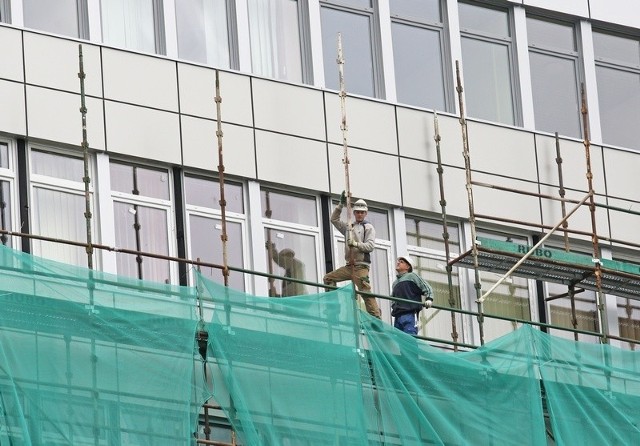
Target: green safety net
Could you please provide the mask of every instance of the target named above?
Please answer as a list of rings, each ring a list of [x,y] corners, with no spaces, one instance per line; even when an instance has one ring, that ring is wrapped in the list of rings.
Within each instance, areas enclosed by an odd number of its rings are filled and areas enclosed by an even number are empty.
[[[0,246],[0,446],[40,445],[192,445],[197,413],[203,398],[203,390],[197,387],[202,380],[197,376],[200,368],[194,367],[194,339],[197,322],[194,290],[114,276],[41,259]]]
[[[209,327],[209,365],[212,370],[215,400],[221,405],[244,445],[468,445],[472,444],[501,445],[636,444],[640,435],[640,356],[608,345],[591,345],[553,337],[527,325],[476,350],[459,353],[438,349],[375,319],[355,307],[351,286],[320,294],[276,299],[257,297],[223,287],[200,276],[205,297],[213,301],[213,313]],[[545,423],[545,409],[550,418]]]
[[[213,394],[212,402],[221,406],[243,445],[458,445],[635,444],[640,436],[640,361],[637,353],[605,345],[586,344],[552,337],[528,325],[475,350],[466,352],[442,351],[374,319],[358,308],[351,286],[320,294],[286,298],[257,297],[224,287],[198,275],[198,288],[187,288],[127,279],[40,259],[0,246],[0,446],[45,445],[193,445],[202,403]],[[194,339],[200,327],[197,296],[202,297],[209,340],[206,363],[201,357]]]

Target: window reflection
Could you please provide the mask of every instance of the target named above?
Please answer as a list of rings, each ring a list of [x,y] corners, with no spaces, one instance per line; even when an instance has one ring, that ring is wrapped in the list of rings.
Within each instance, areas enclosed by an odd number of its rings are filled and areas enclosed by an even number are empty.
[[[160,49],[156,47],[156,25],[160,26],[160,23],[156,24],[154,13],[154,9],[159,10],[157,0],[111,0],[99,2],[101,6],[102,31],[104,43],[125,48],[153,53]]]
[[[54,2],[47,0],[22,0],[24,23],[26,27],[76,38],[81,37],[79,33],[79,20],[77,0],[58,0]]]
[[[208,64],[221,68],[230,68],[230,58],[229,35],[227,19],[227,0],[181,0],[176,2],[176,14],[179,58]]]
[[[317,272],[316,241],[314,235],[303,234],[277,228],[265,228],[265,235],[268,266],[268,273],[285,277],[285,279],[269,278],[269,297],[286,297],[318,292],[317,288],[287,280],[286,278],[290,278],[309,281],[314,283],[318,282]]]
[[[261,193],[263,216],[269,219],[278,220],[310,226],[318,226],[317,206],[314,198],[299,195],[285,194],[269,190],[262,190]]]

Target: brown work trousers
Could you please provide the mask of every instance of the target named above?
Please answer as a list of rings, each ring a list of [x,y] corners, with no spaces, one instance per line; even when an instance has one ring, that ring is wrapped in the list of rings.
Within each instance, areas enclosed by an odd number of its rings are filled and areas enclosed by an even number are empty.
[[[369,276],[369,266],[363,265],[357,265],[353,267],[353,280],[356,287],[359,291],[371,292],[371,288]],[[326,274],[323,279],[325,285],[336,286],[337,282],[348,280],[352,280],[352,267],[347,265]],[[381,318],[381,312],[376,299],[372,297],[361,296],[364,300],[366,311],[371,315],[379,319]]]

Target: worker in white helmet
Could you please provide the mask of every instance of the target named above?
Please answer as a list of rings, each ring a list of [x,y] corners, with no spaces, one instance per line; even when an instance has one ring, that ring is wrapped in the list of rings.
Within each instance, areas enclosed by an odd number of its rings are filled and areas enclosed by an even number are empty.
[[[372,224],[365,219],[368,212],[367,203],[362,199],[357,200],[352,207],[353,214],[355,221],[350,229],[347,222],[341,220],[341,212],[347,201],[346,193],[343,190],[340,201],[331,215],[331,222],[337,230],[345,236],[345,255],[346,265],[326,274],[323,279],[324,284],[334,286],[340,281],[353,280],[358,291],[371,292],[370,276],[371,254],[375,247],[375,230]],[[381,312],[376,299],[372,297],[362,296],[365,304],[366,312],[380,320]]]

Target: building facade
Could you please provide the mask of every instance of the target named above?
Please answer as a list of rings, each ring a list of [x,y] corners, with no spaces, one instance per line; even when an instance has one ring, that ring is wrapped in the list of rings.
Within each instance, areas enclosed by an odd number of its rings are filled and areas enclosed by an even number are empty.
[[[350,186],[353,197],[367,200],[378,237],[372,268],[373,292],[389,296],[396,255],[408,252],[436,291],[436,306],[477,310],[474,270],[453,265],[450,296],[447,262],[472,248],[473,235],[530,245],[564,216],[558,196],[577,201],[593,189],[596,212],[585,206],[569,218],[570,250],[590,255],[595,233],[601,257],[640,264],[640,237],[636,232],[640,133],[640,7],[634,1],[578,0],[471,1],[329,0],[187,0],[69,0],[55,3],[36,0],[0,0],[0,42],[4,60],[0,67],[0,172],[3,202],[1,222],[4,230],[86,243],[85,176],[89,177],[93,243],[158,255],[152,258],[110,250],[96,250],[96,268],[121,275],[176,284],[192,284],[192,267],[167,259],[176,256],[217,264],[223,263],[221,191],[217,132],[216,78],[219,74],[228,264],[236,268],[283,275],[286,270],[274,261],[267,247],[293,250],[304,264],[305,280],[314,283],[343,262],[342,236],[332,230],[328,218],[345,184],[343,136],[348,140]],[[484,312],[508,319],[528,320],[626,338],[612,342],[631,349],[640,337],[640,306],[631,299],[606,294],[599,310],[596,292],[585,290],[566,300],[566,285],[511,277],[484,301]],[[460,343],[480,344],[478,318],[431,310],[420,316],[420,335],[449,340],[454,329]],[[72,264],[87,265],[85,248],[11,235],[4,239],[13,248]],[[228,285],[258,295],[281,295],[281,281],[232,271]],[[91,152],[88,176],[83,169],[79,43],[82,48],[85,79],[87,138]],[[347,133],[342,133],[337,58],[337,34],[344,47]],[[509,320],[485,320],[484,340],[494,339],[516,328]],[[500,276],[479,270],[483,290],[489,289]],[[546,245],[560,249],[568,244],[559,232]],[[462,103],[469,137],[463,138],[459,120]],[[384,320],[391,322],[388,301],[381,299]],[[204,272],[221,281],[221,271],[203,267]],[[579,340],[596,342],[599,337],[581,334]],[[552,329],[551,333],[572,338],[574,334]],[[468,167],[462,150],[466,143],[469,149]]]

